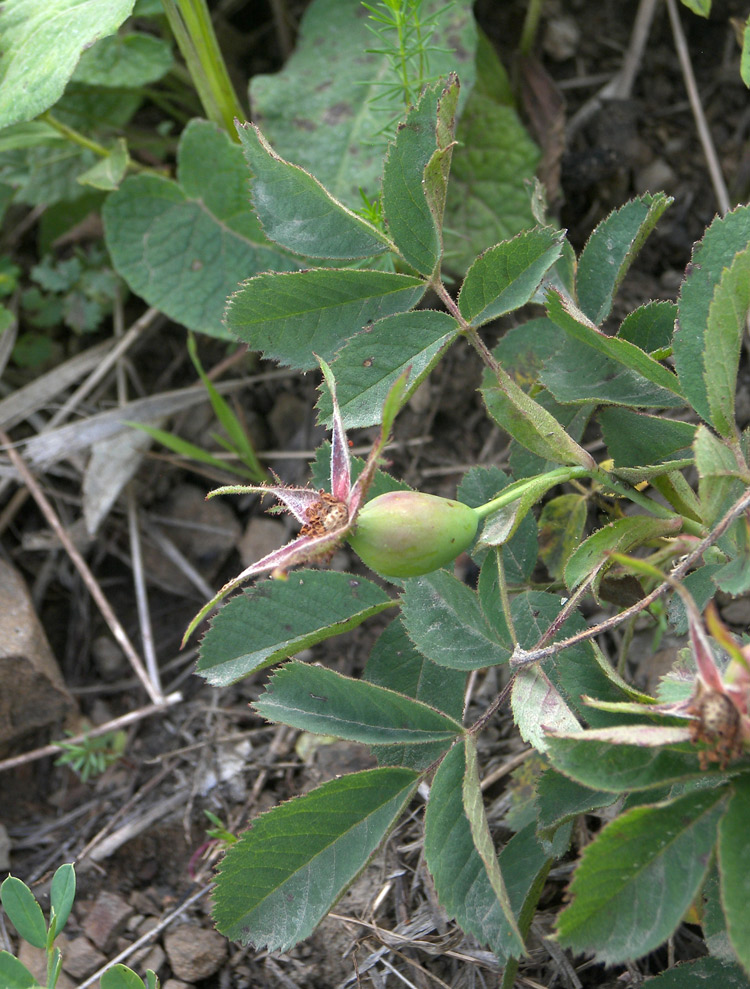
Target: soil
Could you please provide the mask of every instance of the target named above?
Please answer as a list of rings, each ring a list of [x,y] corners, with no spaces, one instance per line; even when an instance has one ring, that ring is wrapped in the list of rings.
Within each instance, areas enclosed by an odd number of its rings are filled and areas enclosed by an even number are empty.
[[[10,836],[12,872],[30,883],[44,904],[50,876],[61,862],[77,860],[78,894],[68,937],[84,934],[102,891],[118,893],[132,914],[105,950],[110,960],[147,926],[167,921],[151,944],[166,944],[165,932],[186,922],[212,931],[207,888],[220,853],[206,838],[207,810],[238,831],[257,813],[336,775],[373,765],[369,752],[345,743],[314,743],[286,728],[263,723],[247,705],[262,691],[263,674],[217,692],[193,674],[195,650],[179,651],[181,632],[204,599],[199,579],[215,586],[239,571],[238,536],[260,512],[257,502],[234,500],[197,518],[194,492],[215,486],[213,472],[184,468],[174,457],[150,455],[134,480],[134,499],[142,518],[151,622],[165,694],[180,690],[182,701],[126,727],[125,755],[88,784],[48,757],[0,774],[0,814]],[[688,101],[665,5],[658,6],[631,96],[605,104],[580,123],[580,112],[620,67],[638,5],[620,0],[548,0],[540,29],[539,65],[525,68],[565,101],[538,136],[557,186],[549,194],[579,250],[600,218],[654,182],[676,199],[628,276],[619,300],[624,310],[649,298],[674,298],[693,244],[718,210]],[[315,933],[290,953],[269,955],[231,944],[224,953],[216,947],[210,974],[195,968],[194,981],[168,983],[200,989],[276,986],[323,989],[347,985],[493,987],[501,985],[496,959],[443,917],[420,855],[421,809],[417,807]],[[39,543],[46,524],[28,500],[2,535],[4,553],[25,576],[65,682],[81,713],[66,724],[73,732],[141,709],[149,702],[67,556],[54,542]],[[502,439],[489,427],[476,396],[480,368],[454,349],[400,419],[391,470],[423,490],[451,496],[463,471],[477,462],[504,465]],[[746,199],[750,182],[750,101],[739,77],[739,52],[729,18],[747,16],[745,3],[726,0],[705,21],[679,7],[701,99],[732,203]],[[238,400],[256,444],[285,482],[303,482],[307,455],[322,438],[310,413],[316,400],[314,376],[282,375],[250,354],[237,368],[262,379]],[[568,959],[547,940],[572,867],[564,861],[550,875],[516,986],[634,986],[677,961],[703,953],[697,929],[683,924],[670,946],[634,965],[606,969],[583,958]],[[129,635],[141,647],[125,505],[117,507],[86,547],[86,558]],[[232,50],[237,63],[263,73],[280,67],[283,46],[270,11],[274,5],[223,4],[246,51]],[[138,350],[138,386],[147,393],[193,381],[181,327],[162,325]],[[478,0],[475,15],[510,67],[527,5],[519,0]],[[375,622],[308,655],[343,673],[358,675],[380,626]],[[515,759],[524,750],[506,713],[481,736],[484,775]],[[68,523],[80,515],[80,469],[48,476],[46,488]],[[209,409],[178,416],[172,429],[199,444],[213,429]],[[503,775],[487,792],[492,820],[500,820],[522,785]],[[477,679],[472,702],[480,713],[499,689],[495,670]],[[60,732],[28,731],[0,756],[29,752]],[[219,341],[202,340],[203,366],[213,369],[228,353]],[[163,555],[166,535],[199,574],[198,581]],[[112,383],[92,400],[86,413],[111,405],[116,392]],[[159,971],[163,984],[182,970],[166,950]],[[343,550],[332,565],[357,568],[356,560]],[[267,536],[277,546],[286,536],[279,521]],[[13,933],[0,927],[0,942],[14,948]],[[288,12],[294,24],[302,5],[291,3]],[[365,430],[354,441],[369,446]],[[89,985],[80,974],[69,985]]]

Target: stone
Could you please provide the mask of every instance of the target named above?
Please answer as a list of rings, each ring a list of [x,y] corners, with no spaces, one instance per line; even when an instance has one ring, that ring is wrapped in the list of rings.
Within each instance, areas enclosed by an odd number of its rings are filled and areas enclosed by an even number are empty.
[[[13,686],[0,691],[0,746],[15,740],[31,731],[62,723],[76,711],[76,703],[68,691],[41,624],[38,619],[26,584],[16,570],[7,562],[0,560],[0,683]]]
[[[239,552],[243,567],[248,567],[263,557],[284,545],[290,538],[287,534],[285,524],[277,519],[261,515],[253,517],[249,522],[237,547]]]
[[[174,975],[188,982],[192,982],[207,978],[215,973],[220,969],[227,957],[227,940],[217,932],[186,923],[176,927],[165,936],[164,942],[167,955]]]
[[[107,959],[105,955],[96,949],[86,937],[80,935],[70,942],[63,956],[63,970],[76,979],[81,980],[86,978],[106,963]]]
[[[119,936],[125,929],[130,918],[134,912],[132,906],[119,894],[104,890],[100,893],[90,908],[82,926],[85,934],[99,950],[108,953],[115,944]]]

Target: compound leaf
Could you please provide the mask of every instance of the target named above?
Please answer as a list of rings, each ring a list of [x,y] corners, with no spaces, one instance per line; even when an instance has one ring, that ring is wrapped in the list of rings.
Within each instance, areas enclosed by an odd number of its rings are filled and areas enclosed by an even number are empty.
[[[402,601],[402,619],[407,632],[421,653],[439,665],[462,670],[478,669],[507,662],[512,648],[510,642],[501,642],[482,614],[477,594],[445,570],[439,570],[422,577],[405,580]]]
[[[267,242],[251,209],[247,192],[247,170],[240,150],[221,129],[205,121],[192,121],[183,132],[179,145],[177,182],[153,175],[130,176],[105,202],[103,213],[107,245],[115,267],[134,292],[178,322],[194,330],[227,339],[228,335],[222,319],[226,298],[244,277],[269,268],[288,270],[296,265]]]

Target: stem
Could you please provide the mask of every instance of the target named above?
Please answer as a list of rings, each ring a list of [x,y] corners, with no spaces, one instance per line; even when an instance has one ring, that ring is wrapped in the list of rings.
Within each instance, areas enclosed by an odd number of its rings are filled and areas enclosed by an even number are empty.
[[[573,478],[589,476],[591,472],[587,468],[573,466],[557,468],[543,475],[537,475],[532,478],[519,481],[510,485],[494,498],[488,502],[474,509],[478,517],[482,519],[502,508],[522,498],[527,490],[538,485],[540,478],[544,478],[556,484],[565,483]]]
[[[111,151],[103,145],[87,137],[80,132],[64,123],[46,110],[36,118],[46,123],[68,140],[85,149],[91,151],[101,158],[108,158]],[[156,170],[143,165],[129,158],[128,163],[128,169],[137,172],[144,172],[159,174]]]
[[[529,0],[524,21],[521,37],[519,43],[519,52],[523,57],[528,57],[531,53],[541,14],[543,5],[543,0]]]
[[[239,142],[234,127],[234,119],[245,116],[230,80],[226,65],[217,42],[205,0],[162,0],[170,27],[185,61],[207,117],[224,128],[233,140]]]

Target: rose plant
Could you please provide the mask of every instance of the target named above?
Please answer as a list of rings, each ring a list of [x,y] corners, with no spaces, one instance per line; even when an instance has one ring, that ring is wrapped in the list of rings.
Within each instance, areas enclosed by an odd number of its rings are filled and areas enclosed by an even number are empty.
[[[216,925],[231,938],[284,951],[309,934],[378,848],[425,782],[424,855],[443,909],[502,961],[504,986],[512,986],[546,875],[560,856],[579,860],[555,934],[563,946],[613,965],[639,958],[669,939],[691,906],[698,903],[709,957],[682,967],[684,978],[705,979],[707,972],[747,980],[750,940],[741,879],[749,865],[745,834],[749,811],[748,646],[735,639],[713,610],[700,614],[718,590],[734,596],[750,590],[750,436],[735,421],[735,392],[745,320],[750,306],[750,209],[742,206],[712,224],[695,250],[677,302],[649,302],[637,308],[611,333],[602,329],[631,261],[671,201],[661,193],[636,198],[599,223],[579,257],[537,207],[538,226],[484,250],[471,264],[456,295],[441,276],[442,219],[453,147],[458,80],[426,89],[400,126],[385,161],[381,201],[384,227],[348,210],[308,172],[276,155],[255,126],[239,125],[240,142],[252,174],[253,207],[271,242],[307,258],[351,260],[351,267],[262,273],[243,283],[228,303],[226,325],[238,339],[293,367],[321,366],[325,384],[318,407],[333,436],[314,459],[311,487],[261,486],[221,489],[273,494],[303,525],[299,536],[231,580],[191,623],[191,632],[219,599],[248,578],[271,573],[224,604],[201,641],[198,673],[220,686],[285,660],[253,707],[268,720],[373,746],[380,768],[340,777],[259,816],[228,850],[220,867],[215,896]],[[511,474],[479,464],[460,481],[455,501],[412,491],[382,469],[381,455],[402,407],[451,347],[467,346],[484,362],[483,399],[490,419],[510,437]],[[525,815],[508,823],[499,855],[483,804],[476,738],[506,701],[522,739],[539,753],[534,795]],[[631,684],[606,660],[596,638],[643,615],[666,594],[671,625],[690,632],[684,656],[652,697]],[[361,679],[288,657],[390,610],[399,612],[376,641]],[[463,694],[468,673],[496,666],[506,669],[506,685],[480,717],[464,723]],[[311,568],[286,572],[299,564],[322,564],[345,539],[380,579]],[[481,328],[529,303],[542,309],[488,347]],[[380,432],[365,463],[351,462],[344,429],[380,424]],[[618,600],[618,588],[630,595],[629,604],[592,626],[578,609],[587,601]],[[466,549],[480,568],[476,590],[457,579],[449,564]],[[571,825],[582,813],[611,819],[584,847]],[[605,452],[596,462],[581,441],[600,434]],[[590,524],[588,507],[605,504],[604,524]],[[416,308],[430,288],[443,308]]]

